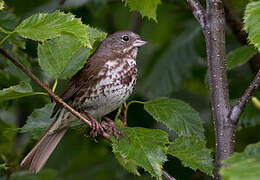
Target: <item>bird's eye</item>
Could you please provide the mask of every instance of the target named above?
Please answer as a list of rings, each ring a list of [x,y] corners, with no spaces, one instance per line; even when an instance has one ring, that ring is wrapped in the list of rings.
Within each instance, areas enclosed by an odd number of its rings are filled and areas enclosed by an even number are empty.
[[[123,41],[127,42],[128,40],[129,42],[129,37],[125,35],[123,36],[122,37]]]

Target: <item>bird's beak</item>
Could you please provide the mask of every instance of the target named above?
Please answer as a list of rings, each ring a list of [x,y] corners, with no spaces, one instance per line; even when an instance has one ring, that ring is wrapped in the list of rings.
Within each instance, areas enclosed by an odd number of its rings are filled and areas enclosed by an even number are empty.
[[[142,39],[138,39],[134,41],[133,44],[134,47],[140,47],[145,45],[149,42],[145,41],[141,40]]]

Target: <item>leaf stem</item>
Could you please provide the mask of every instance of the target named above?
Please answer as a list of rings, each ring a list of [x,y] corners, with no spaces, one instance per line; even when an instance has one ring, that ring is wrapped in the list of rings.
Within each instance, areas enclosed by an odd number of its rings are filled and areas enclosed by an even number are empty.
[[[48,93],[40,92],[33,92],[34,94],[32,95],[43,95],[48,96]]]
[[[52,91],[55,92],[58,82],[58,80],[56,79],[52,88]]]
[[[12,33],[10,33],[6,35],[0,42],[0,48],[4,42],[10,37]]]
[[[127,114],[128,109],[131,104],[136,103],[140,104],[144,104],[144,102],[136,100],[132,100],[134,101],[130,101],[126,106],[125,114],[126,113]]]

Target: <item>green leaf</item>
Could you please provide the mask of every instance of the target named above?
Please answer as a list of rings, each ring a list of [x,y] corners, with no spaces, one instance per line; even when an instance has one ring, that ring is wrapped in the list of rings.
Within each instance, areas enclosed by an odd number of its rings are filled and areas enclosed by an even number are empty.
[[[245,148],[244,152],[240,153],[235,153],[230,157],[223,161],[223,163],[228,166],[223,166],[220,170],[220,174],[223,176],[224,180],[258,180],[260,176],[260,170],[259,172],[260,166],[260,142],[257,142],[259,143],[249,145]]]
[[[259,25],[260,19],[260,1],[255,1],[257,2],[252,2],[248,4],[245,11],[244,20],[244,27],[248,34],[248,38],[253,45],[260,51],[260,23]]]
[[[78,58],[76,58],[75,57],[73,62],[70,62],[74,65],[72,68],[68,67],[67,67],[71,60],[74,54],[80,49],[81,45],[79,41],[72,37],[68,36],[63,36],[50,40],[38,45],[38,53],[39,63],[42,69],[49,75],[55,78],[56,79],[60,78],[65,79],[70,77],[79,70],[79,67],[75,68],[75,64],[76,65],[81,64],[82,66],[86,60],[86,53],[83,53],[83,56],[79,56],[82,55],[80,52]]]
[[[150,174],[158,179],[161,179],[162,171],[162,163],[166,161],[167,157],[166,156],[166,149],[165,144],[169,143],[168,140],[168,134],[163,131],[155,129],[149,129],[137,127],[133,128],[128,127],[126,128],[122,128],[123,132],[125,132],[128,136],[121,138],[120,144],[114,139],[113,146],[113,151],[117,157],[121,164],[125,164],[133,166],[126,168],[132,172],[137,173],[136,166],[140,166],[150,173]]]
[[[4,1],[1,0],[0,3],[0,11],[4,9]]]
[[[62,35],[70,35],[74,37],[84,45],[90,48],[92,47],[88,33],[87,28],[89,29],[89,27],[83,24],[79,18],[75,18],[75,16],[70,13],[66,13],[58,11],[52,12],[54,13],[48,14],[42,13],[33,15],[25,20],[19,25],[16,27],[15,32],[16,32],[21,36],[25,38],[27,38],[38,41],[45,41],[49,39],[60,37]]]
[[[83,67],[87,60],[90,55],[91,55],[92,51],[91,52],[89,48],[80,48],[77,52],[76,51],[68,62],[66,66],[62,72],[59,77],[61,79],[67,79],[71,77]]]
[[[4,33],[8,33],[14,29],[17,24],[17,20],[16,16],[12,13],[8,11],[1,11],[0,14],[0,26],[2,30],[0,30],[4,32]],[[3,31],[3,28],[5,30]],[[5,32],[4,31],[5,31],[7,32]]]
[[[94,28],[87,26],[86,31],[87,31],[90,43],[92,46],[97,40],[97,42],[101,41],[106,38],[107,34],[107,33],[100,31],[95,28]]]
[[[228,52],[227,59],[227,69],[229,70],[242,65],[244,64],[252,58],[257,52],[257,50],[252,46],[245,45],[245,46],[240,47],[229,53]]]
[[[198,112],[196,111],[190,106],[181,100],[164,98],[158,98],[150,101],[145,102],[144,107],[145,110],[156,120],[165,124],[169,129],[174,131],[180,136],[196,136],[200,138],[201,139],[203,139],[204,135],[203,121],[201,119]]]
[[[146,16],[149,18],[150,18],[157,22],[156,15],[157,7],[160,3],[161,5],[161,0],[124,0],[129,6],[130,7],[130,11],[139,11],[143,17]]]
[[[26,82],[22,82],[18,85],[12,86],[11,87],[0,90],[0,102],[1,102],[5,101],[19,98],[27,96],[30,96],[38,94],[40,93],[36,92],[32,92],[32,89],[30,84]]]
[[[6,165],[6,163],[2,163],[4,164],[0,164],[0,170],[3,169],[3,170],[7,170],[8,168]]]
[[[126,159],[118,152],[114,152],[114,154],[116,158],[119,162],[125,169],[131,173],[136,174],[134,175],[140,176],[140,173],[138,171],[138,166],[135,161]]]
[[[46,104],[43,108],[35,109],[34,110],[30,116],[28,118],[25,125],[22,127],[21,132],[30,132],[32,135],[34,139],[39,139],[48,126],[50,125],[53,120],[53,119],[50,118],[50,116],[55,105],[55,103],[49,103],[51,104]]]
[[[197,137],[193,136],[191,137],[180,137],[176,139],[172,142],[168,148],[168,153],[176,157],[181,160],[182,164],[186,167],[190,167],[191,169],[195,170],[199,169],[200,171],[204,172],[209,175],[212,176],[213,164],[213,160],[211,156],[211,152],[210,149],[206,148],[206,142],[204,141],[200,141]]]

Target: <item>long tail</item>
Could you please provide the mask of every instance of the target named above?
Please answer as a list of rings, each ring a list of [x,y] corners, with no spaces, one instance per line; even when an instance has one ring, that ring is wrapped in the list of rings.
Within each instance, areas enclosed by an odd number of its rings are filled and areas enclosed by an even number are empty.
[[[66,127],[56,130],[57,126],[60,126],[60,122],[62,122],[58,119],[62,118],[61,116],[57,115],[57,117],[54,121],[49,127],[44,134],[33,148],[23,160],[20,165],[22,167],[29,167],[30,174],[31,173],[38,173],[43,167],[47,161],[53,151],[62,138],[65,134],[68,128],[69,127]]]

